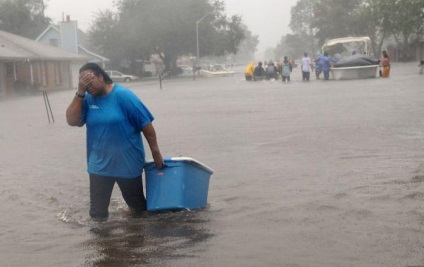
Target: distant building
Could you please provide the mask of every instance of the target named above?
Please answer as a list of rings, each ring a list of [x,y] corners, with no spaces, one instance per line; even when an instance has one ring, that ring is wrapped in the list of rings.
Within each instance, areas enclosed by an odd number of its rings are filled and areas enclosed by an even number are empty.
[[[78,71],[80,66],[88,61],[88,57],[59,48],[45,45],[30,39],[10,33],[4,31],[0,31],[0,97],[14,94],[18,91],[35,91],[39,89],[44,90],[51,90],[75,88],[78,86]]]
[[[67,16],[66,20],[59,23],[59,25],[55,25],[51,24],[36,38],[36,41],[44,44],[61,48],[65,49],[69,51],[83,55],[89,58],[89,62],[94,62],[105,68],[105,63],[110,61],[109,59],[100,55],[98,51],[94,48],[90,46],[87,35],[77,27],[77,21],[71,21],[69,16]]]

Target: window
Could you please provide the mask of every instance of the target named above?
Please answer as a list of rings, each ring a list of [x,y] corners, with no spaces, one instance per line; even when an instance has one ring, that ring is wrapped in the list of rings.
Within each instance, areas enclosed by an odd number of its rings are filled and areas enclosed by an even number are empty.
[[[7,63],[5,64],[6,66],[6,75],[9,77],[14,75],[14,68],[12,63]]]
[[[52,46],[59,47],[58,39],[54,38],[50,39],[49,40],[49,45]]]

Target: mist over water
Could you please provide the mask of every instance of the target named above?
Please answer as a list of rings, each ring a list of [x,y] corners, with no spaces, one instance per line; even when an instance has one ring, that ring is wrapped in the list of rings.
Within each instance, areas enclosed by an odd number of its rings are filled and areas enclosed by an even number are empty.
[[[113,192],[109,220],[103,223],[89,220],[89,184],[85,160],[85,128],[71,128],[65,122],[65,111],[75,91],[50,92],[49,97],[56,123],[48,123],[42,94],[0,101],[0,228],[0,266],[273,266],[417,266],[424,264],[423,247],[424,153],[422,77],[414,64],[393,64],[391,78],[347,81],[322,81],[300,82],[300,69],[294,69],[291,83],[283,85],[282,81],[246,83],[241,72],[232,77],[193,80],[181,78],[165,80],[161,91],[157,81],[126,84],[139,96],[156,117],[154,123],[162,153],[166,156],[190,156],[215,169],[210,181],[208,207],[202,210],[150,213],[137,217],[131,215],[116,186]],[[151,157],[146,145],[146,156]]]

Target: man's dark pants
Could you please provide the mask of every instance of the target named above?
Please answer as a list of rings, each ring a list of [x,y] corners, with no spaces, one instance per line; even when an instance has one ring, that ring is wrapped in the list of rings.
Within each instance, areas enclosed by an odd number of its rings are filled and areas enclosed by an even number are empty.
[[[136,212],[140,212],[146,210],[146,200],[144,196],[142,180],[141,176],[134,178],[120,178],[106,177],[93,174],[89,174],[90,182],[90,217],[97,219],[108,218],[108,209],[110,202],[113,189],[115,182],[117,183],[121,191],[123,197],[130,209]]]
[[[324,74],[324,78],[325,80],[329,80],[330,74],[330,70],[323,70]]]

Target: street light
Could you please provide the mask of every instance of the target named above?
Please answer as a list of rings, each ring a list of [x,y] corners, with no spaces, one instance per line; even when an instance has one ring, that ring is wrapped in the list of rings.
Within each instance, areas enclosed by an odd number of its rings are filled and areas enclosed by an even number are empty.
[[[198,26],[200,22],[204,20],[207,16],[213,13],[213,11],[210,12],[206,14],[201,18],[197,21],[196,22],[196,43],[197,51],[196,64],[197,66],[197,62],[199,58],[199,33]]]

